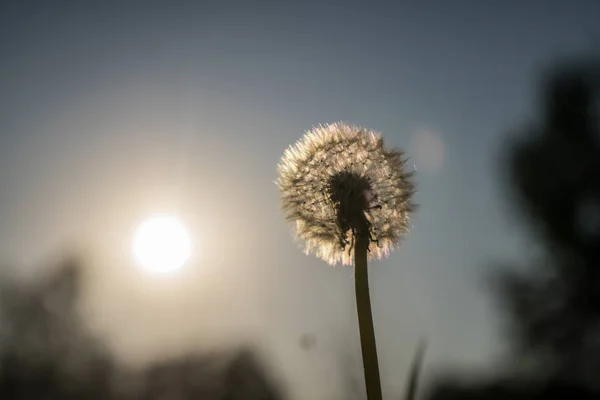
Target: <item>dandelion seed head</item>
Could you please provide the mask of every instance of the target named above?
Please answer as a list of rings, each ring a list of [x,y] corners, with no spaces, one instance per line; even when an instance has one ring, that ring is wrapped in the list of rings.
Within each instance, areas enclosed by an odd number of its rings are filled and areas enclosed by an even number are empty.
[[[378,133],[359,127],[338,122],[319,126],[306,133],[304,137],[285,151],[278,168],[278,184],[282,197],[282,209],[287,219],[295,224],[297,237],[304,242],[306,254],[314,254],[332,265],[339,263],[350,266],[353,262],[354,250],[352,245],[357,231],[366,227],[374,241],[369,244],[369,253],[371,258],[382,258],[398,245],[410,226],[410,216],[415,207],[412,201],[414,192],[413,173],[405,170],[406,159],[402,151],[385,147],[383,137]]]

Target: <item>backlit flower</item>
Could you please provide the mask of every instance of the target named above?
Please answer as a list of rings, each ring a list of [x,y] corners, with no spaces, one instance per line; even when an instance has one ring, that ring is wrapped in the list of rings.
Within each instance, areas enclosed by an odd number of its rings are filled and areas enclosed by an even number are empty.
[[[333,265],[339,262],[348,265],[352,264],[356,235],[366,229],[371,239],[369,250],[371,257],[380,258],[388,254],[391,249],[397,246],[409,227],[409,217],[415,207],[411,200],[414,193],[412,173],[405,170],[406,158],[401,150],[385,147],[381,134],[342,122],[317,127],[306,133],[304,137],[286,150],[278,167],[278,185],[282,194],[282,208],[287,219],[295,223],[297,236],[304,241],[306,253],[312,253]]]

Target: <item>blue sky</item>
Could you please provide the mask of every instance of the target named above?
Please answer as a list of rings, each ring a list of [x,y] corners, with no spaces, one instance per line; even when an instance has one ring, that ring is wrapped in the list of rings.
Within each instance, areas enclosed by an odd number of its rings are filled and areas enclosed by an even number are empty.
[[[153,3],[144,7],[106,2],[1,5],[0,26],[0,251],[4,261],[28,271],[72,244],[85,249],[96,267],[89,302],[92,325],[108,334],[115,345],[131,358],[196,346],[202,348],[246,338],[260,342],[297,399],[320,398],[341,393],[341,359],[348,356],[360,361],[356,333],[351,269],[332,268],[300,251],[279,211],[275,169],[283,150],[314,125],[342,120],[381,131],[390,144],[404,148],[417,168],[419,210],[403,246],[387,260],[371,265],[371,287],[384,389],[389,394],[398,392],[420,334],[429,336],[428,369],[452,363],[468,366],[488,365],[502,350],[498,316],[480,282],[495,260],[522,259],[527,253],[527,236],[510,215],[499,179],[498,151],[508,133],[535,115],[537,73],[556,58],[598,48],[600,3],[594,0],[562,1],[482,2],[462,1],[400,1],[393,5],[293,2],[257,6],[211,3]],[[155,278],[134,267],[129,252],[131,229],[141,219],[155,211],[177,212],[197,239],[193,261],[176,276]],[[307,331],[320,338],[313,353],[303,353],[297,338]]]

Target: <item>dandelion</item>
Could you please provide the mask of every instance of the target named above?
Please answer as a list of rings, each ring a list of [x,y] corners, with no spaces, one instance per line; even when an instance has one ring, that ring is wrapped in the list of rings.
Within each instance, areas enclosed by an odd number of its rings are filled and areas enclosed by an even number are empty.
[[[410,214],[416,208],[411,199],[415,191],[411,173],[405,170],[406,159],[402,151],[385,147],[383,137],[375,132],[343,123],[335,123],[315,128],[309,132],[298,142],[286,150],[278,167],[278,185],[282,194],[282,208],[286,218],[295,224],[297,237],[304,241],[306,254],[314,254],[331,264],[354,265],[357,308],[368,400],[381,399],[381,391],[368,285],[367,261],[369,257],[378,259],[388,255],[389,251],[398,246],[401,239],[410,226]]]
[[[404,170],[406,160],[402,152],[396,149],[385,149],[382,135],[340,122],[325,126],[321,126],[309,132],[297,143],[286,150],[279,166],[279,178],[277,182],[282,193],[282,207],[287,219],[295,223],[297,236],[304,240],[306,253],[313,253],[333,265],[340,263],[349,265],[353,263],[356,239],[359,229],[369,234],[370,241],[368,251],[371,257],[381,258],[397,245],[409,226],[409,217],[414,205],[411,201],[414,190],[411,173]]]

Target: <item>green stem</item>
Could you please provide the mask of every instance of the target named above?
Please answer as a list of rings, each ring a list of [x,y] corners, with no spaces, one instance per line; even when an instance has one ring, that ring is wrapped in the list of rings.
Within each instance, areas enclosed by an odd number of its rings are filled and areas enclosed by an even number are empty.
[[[355,290],[360,338],[363,362],[364,375],[368,400],[382,400],[382,394],[380,380],[375,336],[369,291],[367,254],[370,241],[367,230],[366,234],[358,234],[356,239],[355,250]]]
[[[422,338],[417,349],[411,368],[407,385],[406,400],[412,400],[416,399],[416,397],[421,369],[423,361],[424,353],[426,349],[426,341]]]

